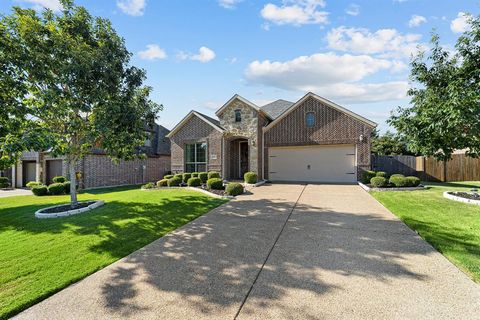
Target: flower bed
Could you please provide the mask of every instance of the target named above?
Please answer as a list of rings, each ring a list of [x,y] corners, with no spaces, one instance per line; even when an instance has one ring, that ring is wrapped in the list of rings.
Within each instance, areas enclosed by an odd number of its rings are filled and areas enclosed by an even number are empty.
[[[459,192],[455,192],[447,191],[443,193],[443,196],[448,199],[460,202],[471,204],[480,205],[480,197],[477,193]]]
[[[54,206],[41,209],[35,212],[35,217],[40,218],[53,218],[64,217],[78,214],[90,211],[104,205],[104,201],[97,201],[80,202],[76,208],[72,209],[70,204],[64,205]]]

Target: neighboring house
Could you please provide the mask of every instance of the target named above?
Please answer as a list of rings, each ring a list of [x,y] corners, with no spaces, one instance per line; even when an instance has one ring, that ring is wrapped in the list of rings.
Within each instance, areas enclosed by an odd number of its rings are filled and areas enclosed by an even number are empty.
[[[283,100],[279,100],[260,107],[238,95],[234,96],[216,112],[217,120],[193,110],[174,127],[168,135],[171,141],[171,168],[173,172],[187,172],[216,170],[221,172],[223,177],[228,180],[243,179],[244,172],[251,171],[256,172],[260,179],[275,181],[294,181],[347,183],[357,181],[362,170],[370,169],[370,134],[377,124],[313,93],[309,93],[295,103]]]
[[[140,147],[143,152],[148,156],[144,159],[138,159],[130,161],[121,161],[117,165],[100,149],[92,149],[90,153],[82,160],[78,162],[77,171],[79,179],[79,184],[81,188],[91,188],[135,184],[139,184],[147,182],[160,180],[168,172],[170,172],[170,141],[166,136],[169,132],[169,130],[160,125],[156,125],[152,128],[147,130],[151,137],[145,141],[145,145]],[[18,164],[6,172],[6,175],[10,177],[13,185],[17,187],[23,187],[30,181],[37,181],[47,184],[51,183],[53,177],[61,175],[68,177],[68,172],[66,164],[62,158],[57,158],[53,157],[47,152],[24,152]]]

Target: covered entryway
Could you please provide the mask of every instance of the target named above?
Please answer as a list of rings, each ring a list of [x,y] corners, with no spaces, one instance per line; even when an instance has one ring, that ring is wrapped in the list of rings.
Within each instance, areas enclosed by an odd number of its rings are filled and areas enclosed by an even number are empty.
[[[23,176],[22,183],[23,181],[22,186],[26,186],[27,183],[31,181],[36,181],[36,161],[22,161],[22,178]]]
[[[274,181],[294,181],[315,182],[338,183],[352,183],[356,182],[355,153],[355,145],[323,145],[321,146],[281,147],[275,147],[269,148],[269,180]]]
[[[62,174],[63,161],[61,160],[47,160],[46,163],[47,175],[46,173],[47,184],[49,184],[53,182],[53,178],[57,176],[61,176]]]
[[[228,158],[227,167],[227,179],[236,180],[238,179],[243,180],[244,174],[250,170],[249,139],[236,137],[231,139],[227,140],[227,160]]]

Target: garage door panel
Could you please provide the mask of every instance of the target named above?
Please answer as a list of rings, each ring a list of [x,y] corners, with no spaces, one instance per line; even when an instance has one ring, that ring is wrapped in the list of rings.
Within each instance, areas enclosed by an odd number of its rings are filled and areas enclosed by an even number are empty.
[[[355,147],[352,145],[341,145],[339,146],[313,146],[305,147],[269,148],[269,166],[270,180],[275,181],[296,181],[319,182],[346,183],[356,182],[355,165]]]

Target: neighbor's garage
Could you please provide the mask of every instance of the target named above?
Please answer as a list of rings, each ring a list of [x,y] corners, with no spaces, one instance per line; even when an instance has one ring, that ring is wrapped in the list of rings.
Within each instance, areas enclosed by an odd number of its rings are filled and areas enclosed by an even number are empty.
[[[356,182],[355,155],[355,145],[335,145],[327,146],[322,146],[282,147],[273,147],[269,148],[269,177],[271,181],[293,181],[316,182],[339,183],[352,183]]]

